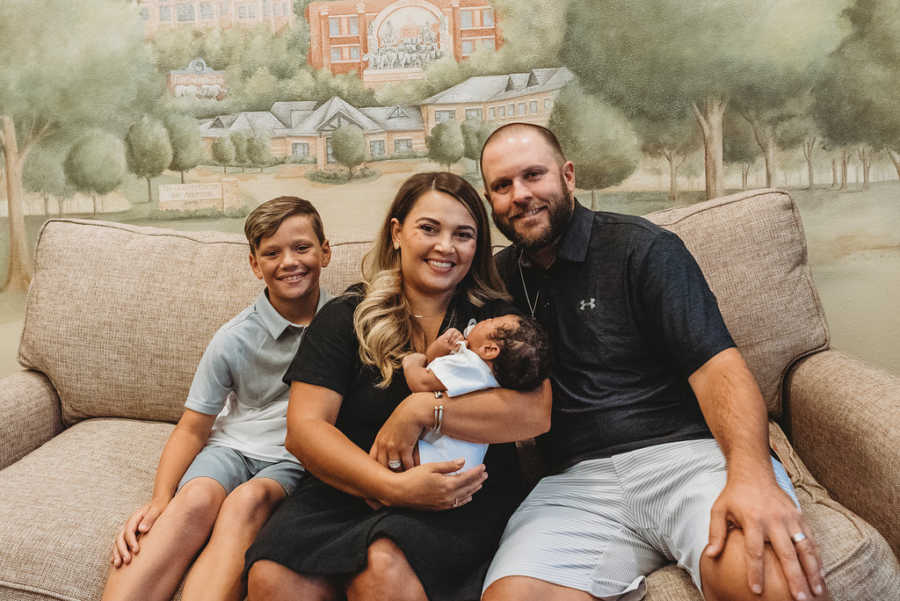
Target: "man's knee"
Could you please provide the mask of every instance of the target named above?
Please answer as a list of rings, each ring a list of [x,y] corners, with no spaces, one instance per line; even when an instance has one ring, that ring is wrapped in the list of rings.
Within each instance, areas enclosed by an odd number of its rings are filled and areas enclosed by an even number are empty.
[[[770,546],[766,544],[763,559],[765,568],[763,593],[759,595],[753,593],[749,584],[743,533],[736,529],[729,532],[725,548],[718,558],[701,557],[700,564],[701,580],[706,601],[792,601],[793,599],[778,558]]]
[[[549,598],[555,601],[590,601],[596,598],[583,591],[550,583],[545,581],[525,576],[506,576],[495,581],[485,590],[482,596],[482,601],[544,601]]]
[[[285,589],[284,582],[290,570],[284,566],[272,561],[260,560],[253,563],[248,573],[247,579],[248,593],[248,601],[261,600],[271,600],[280,599],[282,594]]]
[[[368,548],[366,568],[351,580],[347,589],[348,600],[355,601],[384,598],[397,599],[416,599],[414,591],[421,589],[421,585],[408,563],[404,553],[391,539],[381,538],[373,542]]]

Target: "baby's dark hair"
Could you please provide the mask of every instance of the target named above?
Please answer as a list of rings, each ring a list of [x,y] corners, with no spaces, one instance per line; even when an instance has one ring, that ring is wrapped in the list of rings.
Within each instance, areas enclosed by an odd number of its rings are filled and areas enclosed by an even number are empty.
[[[492,362],[492,370],[500,387],[516,390],[532,390],[538,387],[544,379],[549,376],[551,365],[551,357],[549,339],[543,327],[533,319],[518,316],[518,327],[498,326],[489,337],[498,344],[500,351],[498,355]]]

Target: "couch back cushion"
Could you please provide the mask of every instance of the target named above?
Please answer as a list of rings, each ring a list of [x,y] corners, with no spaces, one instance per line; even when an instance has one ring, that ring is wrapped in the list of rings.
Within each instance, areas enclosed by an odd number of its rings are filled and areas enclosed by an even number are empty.
[[[808,266],[806,241],[797,207],[787,193],[773,190],[756,190],[719,198],[681,208],[658,212],[645,216],[650,220],[677,233],[695,257],[717,299],[726,324],[759,384],[771,416],[776,418],[781,412],[782,381],[787,370],[798,358],[826,348],[829,340],[824,313]]]
[[[251,302],[263,287],[248,268],[248,245],[241,235],[212,232],[184,232],[86,220],[49,220],[42,230],[37,247],[35,276],[29,293],[19,359],[22,364],[47,374],[59,393],[66,424],[90,417],[112,416],[175,421],[179,417],[197,362],[216,329]],[[788,367],[800,357],[828,347],[828,333],[822,309],[807,263],[806,243],[797,208],[787,193],[765,190],[738,194],[646,216],[652,221],[677,233],[695,256],[719,302],[724,319],[758,381],[772,417],[781,413],[781,384]],[[360,263],[370,241],[333,243],[333,261],[322,273],[322,285],[336,294],[360,279]]]
[[[249,269],[247,244],[242,235],[213,232],[186,232],[85,220],[49,220],[42,229],[36,250],[35,273],[28,295],[19,359],[23,366],[46,373],[59,393],[64,421],[69,424],[85,418],[109,416],[174,421],[179,418],[198,360],[216,329],[253,301],[263,287]],[[334,244],[334,259],[322,276],[322,284],[335,294],[359,278],[359,261],[369,242]]]

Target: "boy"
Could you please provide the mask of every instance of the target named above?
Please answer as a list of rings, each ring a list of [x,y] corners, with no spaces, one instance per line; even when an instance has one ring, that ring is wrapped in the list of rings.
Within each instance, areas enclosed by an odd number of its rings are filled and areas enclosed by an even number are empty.
[[[412,392],[432,391],[445,392],[452,397],[487,388],[502,387],[517,390],[534,390],[550,373],[550,352],[546,334],[537,322],[514,314],[507,314],[475,323],[472,319],[464,335],[454,328],[449,329],[440,336],[426,349],[426,353],[413,353],[404,358],[402,365],[407,384]],[[465,466],[472,467],[481,463],[488,445],[461,441],[439,434],[439,430],[432,430],[418,442],[419,462],[425,463],[465,458]],[[434,423],[439,424],[441,416],[436,414]]]
[[[253,273],[267,285],[255,302],[218,330],[201,358],[185,406],[185,412],[170,436],[161,456],[151,501],[134,512],[116,538],[111,559],[113,565],[103,596],[103,600],[169,600],[197,553],[202,550],[185,578],[184,599],[242,599],[244,594],[241,576],[245,551],[279,502],[294,489],[305,473],[296,458],[284,448],[289,389],[281,377],[297,352],[304,328],[330,295],[319,287],[320,270],[330,262],[330,249],[319,214],[309,201],[294,197],[278,197],[262,204],[247,216],[244,230],[250,246],[249,262]]]

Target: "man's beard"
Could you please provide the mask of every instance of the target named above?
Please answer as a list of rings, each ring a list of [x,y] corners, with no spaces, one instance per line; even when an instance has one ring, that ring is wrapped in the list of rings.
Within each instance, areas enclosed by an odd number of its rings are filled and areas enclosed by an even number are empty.
[[[561,179],[561,191],[562,199],[547,203],[547,208],[549,215],[549,226],[542,234],[535,238],[526,238],[517,232],[511,221],[501,221],[493,211],[492,219],[499,230],[515,244],[529,251],[535,251],[548,246],[561,236],[574,210],[574,204],[573,197],[565,185],[565,181]]]

